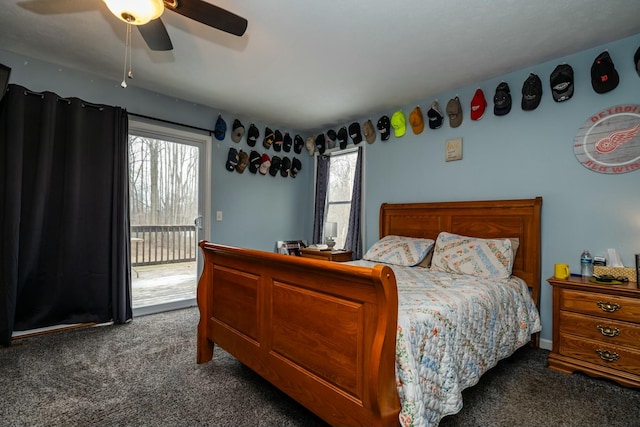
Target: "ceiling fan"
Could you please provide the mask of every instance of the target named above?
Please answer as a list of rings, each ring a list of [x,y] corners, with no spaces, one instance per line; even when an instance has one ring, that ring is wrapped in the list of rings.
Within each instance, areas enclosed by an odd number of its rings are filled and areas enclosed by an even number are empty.
[[[211,27],[239,37],[245,33],[248,23],[246,19],[224,9],[202,0],[102,0],[113,14],[124,22],[137,26],[139,31],[145,42],[152,51],[167,51],[173,49],[173,45],[161,18],[164,10],[168,9],[181,15]],[[62,8],[75,8],[85,7],[86,2],[77,2],[77,0],[45,0],[28,0],[17,3],[22,7],[37,13],[44,14],[56,13],[56,6],[62,6]]]

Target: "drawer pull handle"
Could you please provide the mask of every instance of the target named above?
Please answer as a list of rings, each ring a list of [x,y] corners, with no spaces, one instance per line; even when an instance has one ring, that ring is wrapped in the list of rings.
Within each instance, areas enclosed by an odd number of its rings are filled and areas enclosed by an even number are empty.
[[[616,303],[604,302],[598,301],[597,304],[599,308],[603,311],[611,313],[616,311],[620,309],[621,307],[620,305]]]
[[[607,350],[604,350],[596,349],[596,353],[600,356],[601,359],[608,362],[612,362],[618,360],[620,356],[616,353],[613,353]]]
[[[609,337],[614,337],[619,335],[621,331],[617,328],[612,328],[608,326],[597,325],[597,330],[599,330],[602,335]]]

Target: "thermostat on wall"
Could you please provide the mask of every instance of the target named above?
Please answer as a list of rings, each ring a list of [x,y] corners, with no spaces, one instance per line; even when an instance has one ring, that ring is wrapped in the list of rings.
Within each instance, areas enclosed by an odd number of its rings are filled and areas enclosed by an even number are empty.
[[[456,139],[451,139],[446,141],[445,150],[445,159],[448,163],[448,161],[462,160],[462,138],[458,138]]]

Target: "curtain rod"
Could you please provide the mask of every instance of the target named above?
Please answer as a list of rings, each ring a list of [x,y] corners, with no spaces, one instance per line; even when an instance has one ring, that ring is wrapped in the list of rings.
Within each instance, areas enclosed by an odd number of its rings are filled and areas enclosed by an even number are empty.
[[[80,101],[82,108],[89,107],[94,108],[100,111],[104,111],[105,105],[102,105],[89,103],[78,98],[65,98],[53,93],[56,97],[57,101],[67,103],[69,106],[72,102],[72,100],[76,99]],[[30,90],[26,88],[23,88],[25,95],[33,95],[41,97],[43,100],[45,97],[45,92],[37,92]],[[10,89],[10,87],[7,87],[7,93]],[[51,91],[46,93],[52,93]]]
[[[208,132],[210,136],[212,133],[213,135],[213,130],[185,124],[180,123],[163,119],[161,119],[145,115],[134,113],[128,112],[129,115],[152,120],[169,124],[171,124],[184,127],[198,130]]]

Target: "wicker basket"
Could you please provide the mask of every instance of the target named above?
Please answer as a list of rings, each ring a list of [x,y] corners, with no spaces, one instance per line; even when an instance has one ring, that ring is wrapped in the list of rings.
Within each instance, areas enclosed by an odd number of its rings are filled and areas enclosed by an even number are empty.
[[[631,267],[614,267],[598,266],[594,266],[594,275],[610,275],[616,277],[626,277],[630,281],[636,282],[636,273],[635,268]]]

